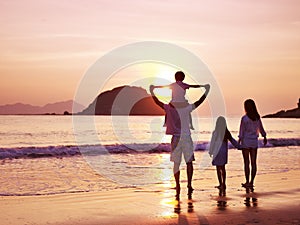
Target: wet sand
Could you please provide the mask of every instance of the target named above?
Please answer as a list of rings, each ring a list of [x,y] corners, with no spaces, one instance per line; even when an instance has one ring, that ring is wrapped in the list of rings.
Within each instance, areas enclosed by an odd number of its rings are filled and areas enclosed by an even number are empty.
[[[33,196],[0,196],[0,220],[2,225],[37,224],[72,224],[85,225],[108,224],[175,224],[238,224],[242,225],[259,224],[300,224],[300,175],[299,170],[291,170],[291,171],[268,174],[258,174],[253,192],[240,187],[242,177],[228,177],[226,195],[220,196],[218,189],[213,188],[212,184],[199,179],[194,182],[195,191],[192,200],[187,199],[186,191],[183,183],[180,202],[174,199],[175,190],[169,186],[157,185],[157,187],[127,188],[109,191],[64,194]]]

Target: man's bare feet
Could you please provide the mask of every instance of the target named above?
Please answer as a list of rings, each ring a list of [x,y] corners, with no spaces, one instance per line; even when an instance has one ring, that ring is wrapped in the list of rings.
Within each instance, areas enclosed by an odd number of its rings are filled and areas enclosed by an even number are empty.
[[[180,199],[180,186],[176,186],[176,192],[175,199],[178,200]]]
[[[188,199],[192,199],[192,194],[194,190],[192,187],[188,187],[188,192],[187,196],[188,194]]]
[[[248,182],[240,184],[243,185],[241,186],[245,188],[249,188],[253,187],[253,183],[249,183]]]

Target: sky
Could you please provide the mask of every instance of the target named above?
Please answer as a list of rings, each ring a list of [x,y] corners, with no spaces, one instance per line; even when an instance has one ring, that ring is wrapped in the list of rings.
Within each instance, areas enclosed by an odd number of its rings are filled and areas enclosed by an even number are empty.
[[[80,83],[87,70],[100,58],[115,48],[139,41],[161,41],[175,44],[191,52],[201,59],[209,68],[221,89],[226,105],[227,115],[239,115],[243,112],[243,101],[248,98],[254,99],[261,114],[273,113],[283,109],[295,108],[300,96],[300,0],[226,0],[212,0],[208,1],[194,0],[183,1],[175,0],[126,0],[118,1],[90,0],[86,1],[72,0],[44,0],[10,1],[0,0],[0,80],[0,105],[21,102],[34,105],[39,105],[73,99]],[[108,90],[120,85],[130,84],[150,73],[160,77],[163,71],[171,82],[173,78],[173,67],[165,72],[166,68],[148,64],[140,67],[134,65],[119,72],[104,87]],[[194,89],[188,94],[196,94]]]

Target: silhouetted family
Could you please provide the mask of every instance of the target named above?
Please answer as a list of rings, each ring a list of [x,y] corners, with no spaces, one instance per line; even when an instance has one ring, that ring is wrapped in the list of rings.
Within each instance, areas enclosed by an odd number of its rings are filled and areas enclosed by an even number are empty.
[[[165,118],[166,134],[172,135],[171,142],[171,160],[174,164],[173,171],[176,184],[176,200],[180,198],[180,165],[183,155],[187,168],[187,177],[188,199],[192,198],[193,189],[192,185],[194,153],[194,147],[190,129],[194,129],[191,118],[191,112],[202,104],[206,98],[210,90],[210,85],[192,85],[184,83],[185,75],[182,71],[175,72],[175,82],[169,85],[159,86],[150,85],[150,92],[155,103],[165,111]],[[226,171],[225,167],[228,157],[228,140],[234,146],[242,151],[244,162],[245,183],[241,185],[246,188],[253,188],[257,168],[256,164],[259,132],[264,138],[264,144],[267,144],[266,134],[254,101],[249,99],[244,102],[245,114],[241,120],[239,132],[239,138],[237,142],[233,137],[227,128],[226,119],[222,116],[217,117],[216,125],[212,135],[209,147],[209,153],[212,158],[212,165],[216,166],[217,175],[219,183],[216,187],[225,192],[226,186]],[[190,88],[200,88],[205,87],[205,92],[198,100],[191,104],[185,99],[186,90]],[[167,104],[163,103],[155,96],[154,89],[169,87],[172,91],[172,100]],[[250,175],[250,164],[251,166],[251,178]]]

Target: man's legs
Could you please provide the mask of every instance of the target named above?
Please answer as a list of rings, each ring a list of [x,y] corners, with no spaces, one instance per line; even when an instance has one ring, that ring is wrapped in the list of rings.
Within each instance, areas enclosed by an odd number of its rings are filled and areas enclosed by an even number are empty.
[[[176,184],[176,199],[179,200],[180,192],[180,168],[179,170],[180,166],[180,163],[178,163],[174,162],[174,164],[173,171]]]
[[[194,189],[193,190],[192,185],[193,169],[193,164],[194,163],[190,162],[188,163],[187,164],[187,171],[188,187],[187,185],[188,189],[188,198],[191,199],[191,196]]]
[[[191,187],[192,189],[192,184],[193,170],[193,164],[194,163],[190,162],[188,163],[187,164],[187,175],[188,183],[188,187]]]
[[[180,168],[179,170],[181,160],[182,158],[182,154],[184,154],[184,157],[187,165],[187,169],[188,191],[188,195],[189,199],[191,199],[191,195],[193,191],[192,185],[193,169],[193,165],[192,161],[194,161],[193,147],[193,143],[191,137],[189,136],[183,136],[179,137],[173,136],[171,142],[172,150],[171,155],[171,159],[174,163],[174,169],[173,167],[174,176],[176,184],[176,199],[179,199],[180,189]]]

